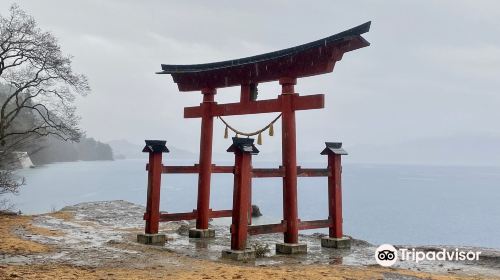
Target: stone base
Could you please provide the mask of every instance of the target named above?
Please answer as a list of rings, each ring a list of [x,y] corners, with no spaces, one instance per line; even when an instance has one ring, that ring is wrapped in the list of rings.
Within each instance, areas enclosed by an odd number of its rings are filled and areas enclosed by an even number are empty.
[[[190,229],[189,232],[189,238],[214,238],[215,236],[215,230],[213,229]]]
[[[165,244],[166,240],[166,235],[164,234],[138,234],[137,237],[137,242],[140,243],[150,245],[158,245],[162,246]]]
[[[351,246],[351,239],[347,237],[343,236],[345,237],[339,238],[325,237],[321,239],[321,245],[322,247],[340,249],[349,249]]]
[[[279,254],[298,254],[307,253],[307,244],[301,243],[277,243],[276,246],[276,253]]]
[[[255,250],[248,248],[244,250],[230,250],[230,249],[222,251],[222,258],[224,259],[228,259],[238,261],[252,260],[256,258],[255,251]]]

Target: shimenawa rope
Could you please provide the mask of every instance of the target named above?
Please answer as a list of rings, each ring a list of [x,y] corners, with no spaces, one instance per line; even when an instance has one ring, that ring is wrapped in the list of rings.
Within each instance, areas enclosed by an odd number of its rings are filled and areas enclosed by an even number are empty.
[[[274,135],[274,124],[282,115],[283,114],[279,114],[276,118],[263,128],[253,132],[243,132],[238,130],[233,127],[221,117],[219,115],[218,118],[225,124],[226,128],[225,126],[224,138],[228,138],[228,131],[229,129],[234,132],[237,136],[241,135],[249,137],[251,136],[258,135],[257,144],[262,145],[262,132],[267,131],[265,130],[269,129],[269,135],[272,136]]]

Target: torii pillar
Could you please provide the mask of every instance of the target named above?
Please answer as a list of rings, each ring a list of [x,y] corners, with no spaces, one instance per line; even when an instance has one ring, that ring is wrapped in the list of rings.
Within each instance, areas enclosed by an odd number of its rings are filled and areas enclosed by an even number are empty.
[[[282,87],[282,93],[280,96],[282,103],[282,164],[285,170],[285,175],[283,179],[283,221],[286,225],[286,230],[284,233],[284,243],[280,243],[276,244],[276,252],[286,254],[307,252],[307,248],[306,244],[298,244],[298,216],[297,193],[297,169],[296,146],[296,133],[295,110],[293,104],[293,97],[298,95],[293,88],[296,83],[296,78],[286,78],[282,78],[278,81]]]
[[[321,155],[328,155],[328,170],[330,174],[328,177],[328,202],[330,226],[329,229],[329,236],[321,239],[321,243],[322,247],[341,249],[345,249],[350,248],[352,239],[343,235],[342,195],[342,185],[341,178],[342,170],[341,157],[348,154],[342,147],[342,142],[326,142],[326,148],[321,153]]]
[[[198,190],[197,203],[197,210],[196,229],[189,229],[189,238],[210,238],[215,237],[215,231],[208,228],[209,222],[209,215],[210,191],[212,168],[212,154],[213,132],[213,116],[210,111],[211,105],[215,104],[214,97],[216,93],[216,89],[212,88],[205,88],[201,91],[203,95],[202,112],[201,124],[200,145],[199,168]]]
[[[144,215],[144,219],[146,220],[145,233],[137,235],[137,242],[145,244],[164,245],[166,240],[165,234],[159,233],[160,209],[160,194],[161,186],[162,162],[162,153],[169,153],[169,150],[166,146],[166,141],[160,140],[145,140],[146,145],[141,152],[149,153],[148,182],[146,212]]]
[[[251,248],[247,248],[248,222],[251,207],[249,202],[251,201],[252,155],[256,155],[260,151],[253,145],[254,139],[250,138],[243,138],[233,137],[233,143],[226,151],[235,153],[234,177],[233,198],[232,223],[230,228],[231,236],[231,250],[222,250],[222,258],[237,260],[244,260],[255,259],[255,250]]]

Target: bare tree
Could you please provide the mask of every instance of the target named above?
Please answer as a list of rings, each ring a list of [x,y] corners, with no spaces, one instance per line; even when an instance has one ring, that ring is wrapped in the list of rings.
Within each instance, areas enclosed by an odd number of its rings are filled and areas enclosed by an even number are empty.
[[[0,171],[0,186],[2,186],[0,189],[0,195],[6,194],[9,193],[17,194],[19,190],[19,187],[23,185],[24,183],[24,179],[22,178],[15,178],[17,177],[12,174],[12,171],[8,170],[4,170]]]
[[[90,89],[86,77],[80,74],[74,73],[71,66],[71,57],[63,55],[56,39],[51,33],[42,31],[37,25],[34,19],[23,11],[16,4],[10,8],[10,15],[6,17],[0,16],[0,82],[11,86],[13,90],[7,97],[0,109],[0,142],[4,144],[17,136],[26,136],[36,135],[41,136],[54,135],[65,140],[78,140],[81,135],[78,125],[78,118],[75,113],[74,101],[77,94],[84,95],[88,93]],[[16,119],[23,110],[29,111],[36,116],[37,121],[27,127],[15,127]]]
[[[78,126],[79,117],[75,114],[74,100],[77,95],[85,96],[90,90],[87,79],[84,75],[72,72],[72,57],[63,54],[56,38],[49,32],[42,31],[38,26],[34,18],[27,14],[15,4],[10,7],[10,14],[6,16],[0,15],[0,83],[5,86],[0,88],[0,150],[4,157],[0,156],[0,170],[6,170],[6,160],[8,153],[40,138],[51,135],[64,140],[77,141],[82,134]],[[0,190],[4,183],[14,181],[0,178]],[[23,115],[31,118],[22,118]],[[11,173],[1,173],[7,175]]]

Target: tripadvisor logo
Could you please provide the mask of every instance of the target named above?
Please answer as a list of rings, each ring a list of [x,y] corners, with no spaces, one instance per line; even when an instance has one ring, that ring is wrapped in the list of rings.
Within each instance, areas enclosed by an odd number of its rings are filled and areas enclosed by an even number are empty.
[[[395,247],[389,244],[384,244],[379,246],[376,250],[375,255],[376,262],[380,265],[386,267],[392,266],[397,260],[397,253],[398,253]]]
[[[383,244],[378,247],[375,252],[375,258],[377,263],[382,266],[387,267],[394,265],[398,259],[401,261],[409,261],[417,263],[424,261],[475,261],[479,260],[480,251],[464,251],[457,248],[453,250],[449,250],[445,249],[428,251],[404,248],[398,250],[393,246],[389,244]]]

